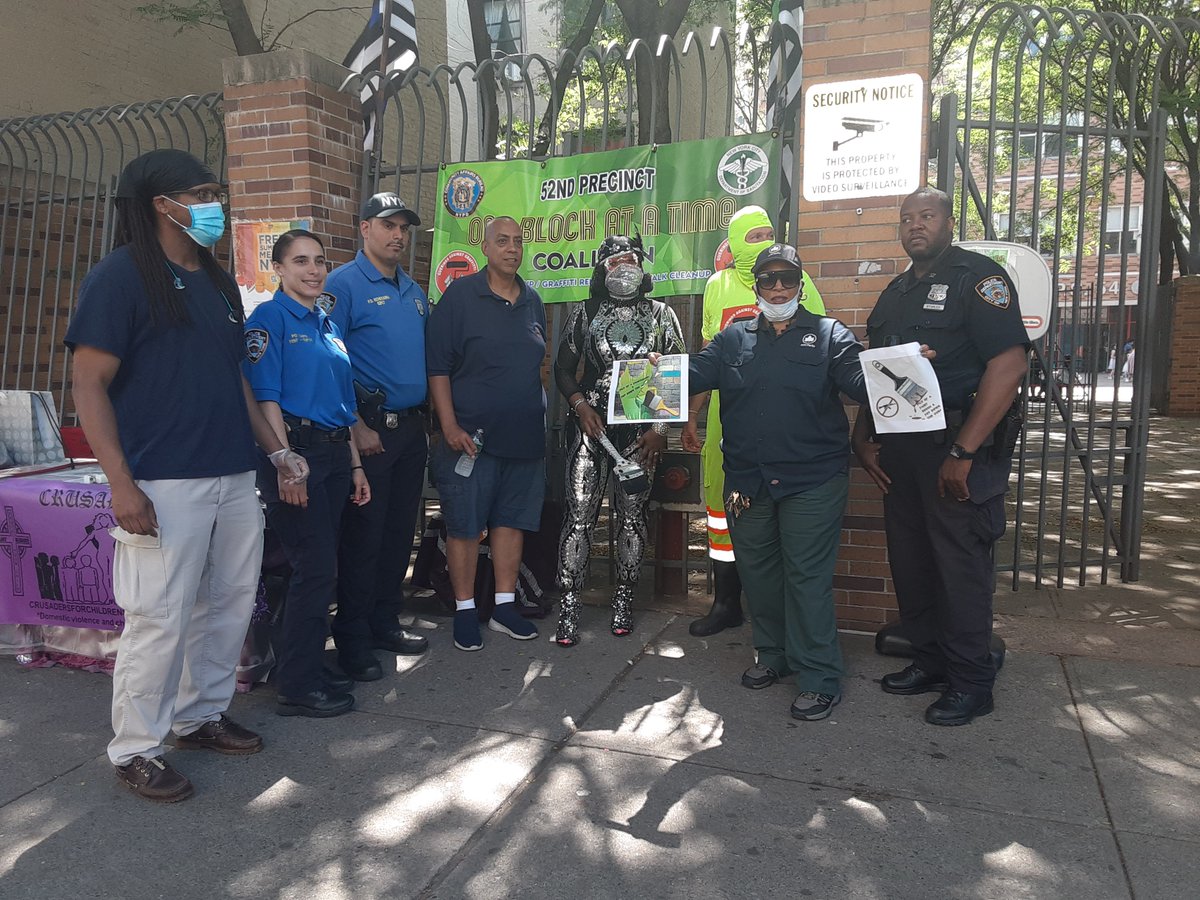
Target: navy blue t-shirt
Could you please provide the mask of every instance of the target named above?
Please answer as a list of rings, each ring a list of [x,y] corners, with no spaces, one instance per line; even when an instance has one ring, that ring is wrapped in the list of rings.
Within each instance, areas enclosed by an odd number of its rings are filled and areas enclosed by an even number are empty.
[[[135,479],[208,478],[254,470],[256,459],[240,370],[244,347],[241,323],[230,320],[230,307],[204,270],[189,272],[177,266],[172,267],[187,288],[181,292],[191,316],[191,324],[152,323],[148,295],[128,247],[118,248],[98,263],[83,280],[77,307],[64,340],[67,347],[88,346],[115,355],[122,361],[109,390],[123,451]],[[238,295],[231,295],[229,304],[241,303]]]
[[[544,307],[538,294],[517,276],[521,294],[513,304],[493,293],[488,284],[486,267],[479,273],[454,280],[432,311],[425,345],[428,376],[449,376],[456,420],[468,434],[483,427],[484,452],[504,458],[536,459],[544,457],[546,400],[540,372],[545,358],[547,326]]]

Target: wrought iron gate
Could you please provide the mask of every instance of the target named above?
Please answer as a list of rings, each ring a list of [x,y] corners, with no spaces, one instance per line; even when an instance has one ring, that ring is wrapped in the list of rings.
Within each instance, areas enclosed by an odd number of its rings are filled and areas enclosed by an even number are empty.
[[[82,276],[111,248],[115,183],[124,164],[141,153],[160,147],[179,147],[205,160],[218,174],[225,171],[225,141],[219,92],[64,113],[0,120],[0,304],[4,327],[2,383],[8,389],[51,390],[64,422],[74,421],[68,410],[69,358],[61,343]]]
[[[934,127],[938,186],[955,196],[959,237],[1018,241],[1041,251],[1055,274],[1058,288],[1047,335],[1035,345],[1022,399],[1025,417],[1009,520],[1016,523],[998,552],[997,564],[1015,590],[1025,572],[1039,585],[1098,577],[1103,584],[1115,567],[1124,581],[1138,580],[1154,331],[1159,328],[1159,231],[1163,213],[1163,154],[1165,124],[1158,102],[1162,69],[1185,44],[1176,37],[1199,24],[1004,3],[984,11],[961,58],[951,66],[950,81],[963,92],[942,97]]]
[[[392,73],[383,84],[384,115],[362,176],[364,193],[393,189],[421,211],[435,203],[437,168],[486,159],[542,159],[643,144],[716,137],[767,130],[767,55],[778,28],[767,34],[742,33],[736,37],[716,28],[672,38],[664,36],[653,46],[641,41],[586,48],[576,55],[565,51],[552,61],[538,54],[500,56],[491,60]],[[556,472],[565,451],[565,401],[553,390],[549,391],[550,471]],[[691,346],[700,346],[700,297],[669,297]],[[426,235],[413,246],[409,269],[420,280],[428,275],[430,249]],[[553,303],[547,308],[554,358],[564,307]],[[342,87],[357,92],[364,76],[352,76]],[[561,489],[562,477],[549,478],[554,490]],[[556,80],[566,88],[561,95],[554,91]],[[365,76],[378,84],[378,73]]]

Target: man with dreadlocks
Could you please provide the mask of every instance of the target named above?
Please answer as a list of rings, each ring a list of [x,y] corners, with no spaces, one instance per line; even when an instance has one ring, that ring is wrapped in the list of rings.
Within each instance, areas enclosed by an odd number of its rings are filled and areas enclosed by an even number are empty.
[[[166,735],[174,729],[177,747],[239,755],[259,752],[262,739],[225,716],[235,688],[235,671],[260,576],[263,518],[255,491],[256,441],[280,472],[280,480],[302,481],[309,473],[303,459],[282,445],[259,410],[239,367],[244,354],[242,306],[235,280],[217,264],[210,249],[224,233],[223,193],[214,172],[187,152],[158,149],[134,159],[123,171],[117,190],[117,248],[88,272],[64,343],[73,351],[73,398],[87,438],[109,480],[115,527],[114,594],[126,617],[113,678],[112,721],[115,735],[107,750],[119,780],[141,797],[171,803],[192,795],[192,783],[162,759]]]
[[[680,440],[685,450],[702,453],[705,499],[707,510],[709,550],[713,570],[714,598],[710,613],[690,623],[689,632],[696,636],[709,636],[742,624],[741,586],[725,511],[724,458],[721,445],[722,431],[718,391],[713,391],[709,402],[705,442],[700,441],[696,424],[708,393],[695,394],[689,400],[690,412]],[[710,276],[704,291],[701,335],[704,347],[732,322],[756,318],[758,314],[753,269],[759,254],[775,240],[774,230],[767,212],[759,206],[749,206],[737,211],[728,224],[728,239],[733,265]],[[800,305],[813,314],[824,315],[825,309],[822,299],[807,273],[803,273]]]
[[[606,410],[613,360],[646,359],[650,353],[684,353],[684,342],[676,314],[664,303],[650,299],[651,279],[644,269],[645,255],[641,237],[610,236],[601,244],[587,299],[573,307],[565,322],[554,369],[557,386],[569,402],[577,427],[572,430],[567,461],[566,509],[561,533],[557,582],[564,591],[555,641],[562,647],[574,646],[579,640],[580,599],[599,507],[609,481],[610,457],[598,441],[604,434],[626,459],[636,455],[641,465],[651,472],[666,444],[666,424],[606,426],[599,410]],[[612,634],[625,636],[632,631],[631,605],[647,539],[645,509],[649,487],[637,493],[616,492],[615,524],[618,582],[613,597]],[[581,380],[577,378],[580,361],[584,364]]]

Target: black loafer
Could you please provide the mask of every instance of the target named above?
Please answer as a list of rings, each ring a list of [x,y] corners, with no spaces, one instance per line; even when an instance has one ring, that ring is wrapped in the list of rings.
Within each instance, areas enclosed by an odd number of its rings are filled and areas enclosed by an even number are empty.
[[[322,682],[326,690],[331,693],[347,693],[355,687],[356,683],[353,678],[327,668],[322,670]]]
[[[943,726],[955,726],[968,724],[977,717],[989,714],[994,710],[992,693],[971,693],[953,690],[947,690],[938,700],[926,709],[925,719],[929,724]]]
[[[901,671],[885,675],[881,680],[881,686],[883,691],[891,694],[910,695],[934,691],[945,691],[948,686],[945,675],[929,673],[915,664],[911,664]]]
[[[277,714],[281,716],[299,716],[321,718],[338,716],[351,711],[354,706],[354,697],[349,694],[320,690],[296,697],[290,697],[280,694],[277,698]]]
[[[403,655],[417,655],[425,652],[429,647],[428,639],[398,627],[396,630],[380,634],[376,634],[373,639],[373,644],[375,648]]]
[[[383,677],[383,670],[379,662],[371,652],[366,650],[360,650],[339,654],[338,663],[345,675],[357,682],[369,682],[378,680]]]

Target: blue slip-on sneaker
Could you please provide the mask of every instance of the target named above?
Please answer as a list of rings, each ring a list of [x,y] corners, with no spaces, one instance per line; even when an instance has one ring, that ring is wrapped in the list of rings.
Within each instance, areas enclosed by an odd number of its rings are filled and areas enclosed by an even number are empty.
[[[503,633],[517,640],[530,640],[536,638],[538,634],[536,627],[516,610],[514,603],[505,603],[496,606],[491,618],[488,623],[488,629]]]
[[[483,645],[482,637],[478,619],[478,614],[475,608],[455,611],[453,628],[454,646],[463,651],[477,651],[482,649]]]

